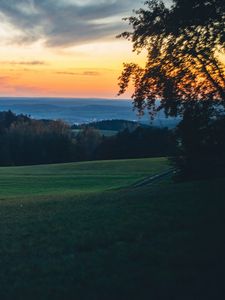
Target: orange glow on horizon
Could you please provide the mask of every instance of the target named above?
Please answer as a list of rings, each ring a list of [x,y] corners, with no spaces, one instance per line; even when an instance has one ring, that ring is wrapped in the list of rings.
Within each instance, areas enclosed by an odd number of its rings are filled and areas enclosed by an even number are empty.
[[[48,49],[39,44],[34,45],[27,47],[18,47],[0,46],[1,59],[0,96],[21,96],[36,97],[41,96],[64,97],[81,97],[116,98],[118,91],[118,79],[123,67],[123,62],[136,60],[141,64],[145,63],[144,54],[138,56],[132,52],[132,46],[129,42],[121,40],[115,40],[115,41],[96,43],[64,49]],[[128,99],[131,95],[131,89],[122,97]]]

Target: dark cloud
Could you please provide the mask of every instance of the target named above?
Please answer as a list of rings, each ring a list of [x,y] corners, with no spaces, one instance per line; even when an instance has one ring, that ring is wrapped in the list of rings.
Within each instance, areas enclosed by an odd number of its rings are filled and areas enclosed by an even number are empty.
[[[47,65],[47,63],[43,61],[34,60],[32,61],[8,61],[0,62],[2,64],[17,65],[35,66],[42,65]]]
[[[18,1],[12,0],[0,0],[0,9],[1,19],[9,23],[20,31],[20,35],[16,37],[16,42],[21,43],[31,43],[38,40],[43,39],[47,46],[56,47],[62,47],[76,45],[103,38],[112,37],[124,30],[125,23],[121,22],[121,18],[131,14],[133,8],[142,6],[142,1],[128,0],[91,0],[87,1],[73,0],[22,0]]]
[[[101,74],[99,72],[93,71],[87,71],[82,73],[84,74],[82,75],[87,76],[98,76]]]
[[[64,71],[60,72],[55,72],[58,74],[65,75],[80,76],[99,76],[100,74],[99,72],[93,71],[76,72],[75,72]]]

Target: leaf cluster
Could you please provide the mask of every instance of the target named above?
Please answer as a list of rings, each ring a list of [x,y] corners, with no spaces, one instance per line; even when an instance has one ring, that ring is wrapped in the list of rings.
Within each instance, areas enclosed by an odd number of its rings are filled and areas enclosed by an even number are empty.
[[[155,111],[163,108],[168,115],[172,115],[183,114],[186,104],[191,101],[211,101],[220,105],[225,103],[225,67],[223,58],[225,46],[225,6],[224,1],[218,0],[209,1],[203,0],[174,0],[172,5],[168,7],[161,0],[150,0],[145,3],[145,7],[135,11],[135,15],[126,19],[134,30],[130,32],[124,32],[119,36],[130,40],[133,44],[133,50],[139,52],[144,49],[147,50],[147,56],[146,63],[144,68],[134,63],[125,63],[122,74],[119,78],[119,85],[120,89],[119,94],[124,94],[131,80],[134,86],[134,92],[132,96],[135,106],[141,115],[146,107],[154,116]],[[162,100],[160,106],[156,105],[158,99]]]

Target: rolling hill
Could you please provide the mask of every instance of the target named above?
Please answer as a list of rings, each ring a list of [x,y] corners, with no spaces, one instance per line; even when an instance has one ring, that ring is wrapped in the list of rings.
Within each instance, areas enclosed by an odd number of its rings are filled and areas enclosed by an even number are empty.
[[[224,261],[225,239],[224,235],[225,179],[183,183],[173,183],[170,178],[162,179],[149,186],[133,189],[130,184],[151,174],[155,174],[169,168],[166,158],[152,159],[94,162],[77,163],[71,164],[0,168],[0,226],[1,230],[0,249],[0,299],[91,299],[98,300],[171,299],[175,300],[210,299],[224,299]]]

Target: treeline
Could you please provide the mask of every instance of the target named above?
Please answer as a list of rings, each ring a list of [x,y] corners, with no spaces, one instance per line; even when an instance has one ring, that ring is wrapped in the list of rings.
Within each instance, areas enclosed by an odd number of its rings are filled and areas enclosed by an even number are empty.
[[[102,142],[97,149],[96,154],[96,159],[108,159],[131,158],[158,157],[161,156],[171,156],[175,154],[175,143],[173,135],[171,131],[166,128],[162,129],[154,127],[144,128],[138,126],[135,130],[131,131],[127,129],[118,133],[117,135],[105,138],[104,136]]]
[[[0,112],[0,166],[38,164],[57,163],[100,159],[137,158],[142,157],[169,156],[174,154],[175,150],[174,142],[170,131],[166,129],[137,127],[135,130],[126,129],[111,137],[103,137],[99,130],[87,126],[80,130],[78,134],[74,134],[70,127],[61,121],[53,121],[35,120],[23,115],[16,115],[10,111],[6,112]]]
[[[22,165],[46,163],[52,163],[72,161],[76,159],[75,155],[76,153],[76,145],[71,133],[70,127],[60,121],[49,121],[47,122],[30,119],[29,117],[22,115],[17,116],[10,111],[0,113],[0,165]]]

